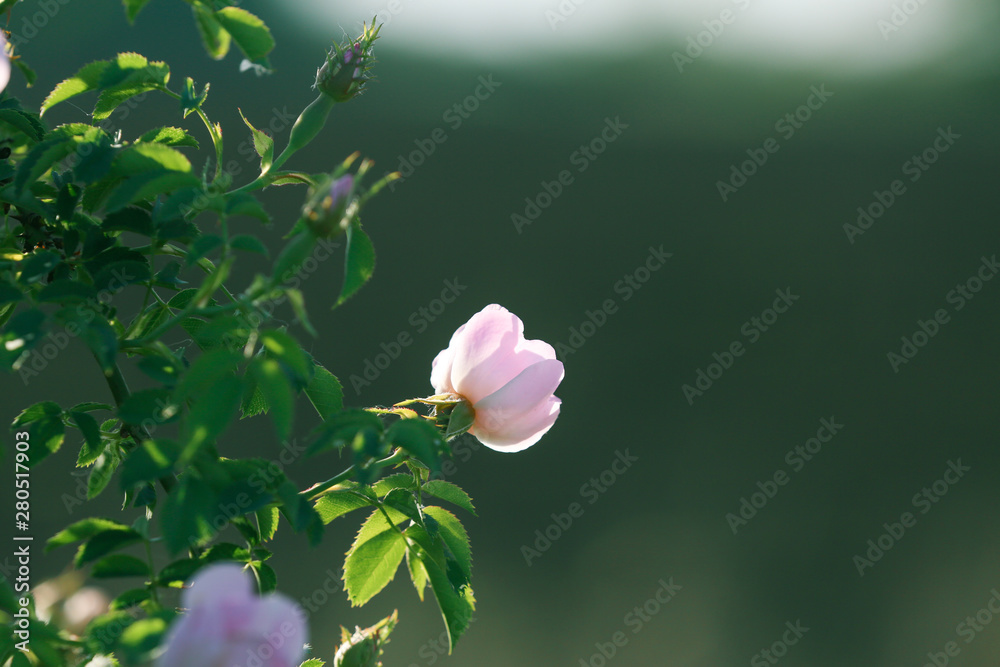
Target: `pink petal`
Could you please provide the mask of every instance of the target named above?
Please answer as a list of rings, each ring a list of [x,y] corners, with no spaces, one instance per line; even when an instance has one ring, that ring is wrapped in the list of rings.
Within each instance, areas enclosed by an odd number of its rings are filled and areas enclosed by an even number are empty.
[[[491,432],[477,426],[469,431],[486,446],[497,451],[512,453],[521,451],[538,442],[545,433],[551,428],[559,414],[561,402],[559,398],[554,396],[539,404],[531,411],[508,421],[502,431]]]
[[[190,610],[174,621],[164,641],[165,651],[156,661],[157,667],[191,667],[197,665],[214,665],[219,663],[228,648],[224,619],[217,614],[203,608]]]
[[[0,91],[4,90],[9,82],[11,71],[11,66],[9,57],[6,52],[7,43],[4,35],[0,32]]]
[[[518,451],[535,443],[552,425],[558,415],[559,400],[552,395],[565,375],[562,362],[551,358],[532,364],[501,388],[475,404],[476,417],[473,434],[488,446],[503,446],[505,451]]]
[[[182,607],[192,608],[225,604],[230,601],[238,604],[251,601],[254,597],[254,588],[250,577],[241,566],[234,563],[221,563],[208,566],[197,572],[182,597]]]
[[[431,382],[436,394],[451,393],[456,393],[451,381],[451,377],[454,354],[453,349],[450,347],[438,353],[432,363]]]
[[[256,645],[250,646],[255,653],[263,658],[270,657],[262,662],[273,667],[293,667],[299,664],[304,652],[304,646],[308,640],[308,632],[306,618],[296,603],[282,594],[272,593],[261,597],[254,611],[254,616],[246,628],[247,635],[261,639]]]
[[[452,384],[456,392],[475,403],[498,390],[531,365],[546,359],[554,360],[556,355],[552,347],[542,341],[523,339],[523,321],[499,305],[492,304],[473,316],[463,328],[453,336],[450,347],[454,352],[451,376]]]

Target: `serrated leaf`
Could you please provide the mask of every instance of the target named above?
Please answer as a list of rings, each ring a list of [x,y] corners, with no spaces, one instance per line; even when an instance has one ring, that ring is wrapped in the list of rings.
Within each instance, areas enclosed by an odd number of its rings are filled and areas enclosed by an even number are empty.
[[[414,550],[407,548],[406,559],[407,567],[413,584],[421,601],[424,601],[424,593],[428,583],[428,575],[426,569]]]
[[[76,466],[87,466],[96,461],[103,451],[104,447],[99,427],[96,420],[90,415],[84,412],[77,412],[69,411],[70,418],[82,432],[84,437],[84,444],[80,451]]]
[[[104,90],[100,94],[92,115],[95,120],[102,120],[108,118],[117,107],[131,98],[139,95],[161,89],[163,83],[151,80],[131,80]]]
[[[211,57],[217,60],[224,58],[229,50],[231,42],[231,36],[222,26],[211,11],[198,4],[194,4],[192,8],[196,24],[206,50]]]
[[[384,477],[371,486],[373,490],[380,498],[395,489],[399,489],[412,490],[416,488],[415,482],[412,475],[404,473],[398,473]]]
[[[376,510],[363,525],[345,560],[344,573],[345,587],[353,606],[360,606],[364,604],[385,587],[394,576],[406,551],[406,542],[403,537],[395,528],[390,526],[381,511]]]
[[[168,494],[161,511],[161,526],[168,551],[172,554],[210,539],[217,530],[213,524],[220,515],[216,496],[207,484],[191,476],[186,475],[181,478],[180,484]]]
[[[42,141],[45,133],[45,128],[35,115],[16,109],[0,109],[0,122],[1,122],[19,131],[35,142]]]
[[[122,656],[123,662],[130,665],[145,664],[151,656],[153,652],[159,649],[169,629],[168,617],[172,616],[174,612],[166,612],[160,611],[157,616],[145,618],[136,621],[122,632],[116,648],[116,653]]]
[[[180,455],[180,446],[175,442],[163,439],[144,441],[138,449],[132,452],[122,464],[121,485],[123,489],[129,489],[139,484],[154,481],[173,472],[174,466]]]
[[[370,239],[362,229],[359,221],[355,218],[347,230],[347,246],[345,260],[345,275],[341,292],[334,306],[335,307],[341,304],[357,292],[371,277],[374,271],[375,261],[375,251]]]
[[[303,383],[309,381],[312,365],[296,340],[284,332],[277,330],[268,330],[260,333],[260,340],[271,356],[285,364],[295,375]]]
[[[262,541],[270,541],[274,536],[278,528],[279,518],[279,509],[276,507],[268,507],[256,511],[256,515],[260,534]]]
[[[257,199],[248,193],[237,193],[230,198],[226,206],[226,215],[231,217],[240,216],[244,216],[256,218],[265,224],[270,224],[270,216]]]
[[[41,116],[54,105],[91,90],[96,90],[104,73],[111,65],[111,61],[96,61],[84,66],[73,76],[59,83],[46,98],[41,107]]]
[[[18,280],[23,285],[27,285],[40,280],[49,274],[61,263],[62,259],[61,255],[55,251],[47,250],[42,250],[34,252],[23,261],[19,263],[20,274]]]
[[[135,140],[137,143],[142,142],[149,142],[160,143],[169,146],[177,146],[199,148],[199,143],[195,138],[182,129],[174,127],[164,126],[146,132]]]
[[[443,508],[434,506],[424,507],[424,513],[434,518],[438,523],[438,534],[444,542],[458,567],[466,583],[471,580],[471,549],[468,536],[460,521],[452,514]]]
[[[247,11],[238,7],[225,7],[215,12],[214,17],[229,34],[250,61],[257,61],[265,58],[275,46],[273,38],[270,31],[261,19]]]
[[[442,480],[430,480],[421,487],[424,492],[451,503],[468,511],[476,517],[476,512],[471,499],[465,491],[453,483]]]
[[[241,109],[238,110],[244,122],[251,131],[254,146],[257,153],[261,160],[260,168],[262,173],[268,171],[273,161],[274,143],[273,138],[264,132],[259,130],[252,125],[243,114]]]
[[[248,235],[236,235],[230,239],[230,245],[233,249],[256,253],[268,258],[269,252],[264,243],[254,236]]]
[[[355,493],[344,491],[333,491],[323,496],[316,501],[315,508],[323,523],[327,524],[340,517],[354,510],[372,506],[373,502]]]
[[[294,399],[292,387],[277,361],[265,358],[257,358],[250,364],[250,372],[256,381],[265,401],[280,440],[285,441],[290,435],[294,411]]]
[[[410,540],[409,547],[424,569],[444,619],[449,641],[449,653],[453,650],[458,641],[470,624],[475,607],[475,601],[471,587],[467,586],[456,588],[448,577],[441,547],[435,547],[426,531],[419,526],[413,525],[406,529],[405,534]]]
[[[112,554],[98,560],[92,565],[91,576],[95,578],[112,578],[134,576],[150,576],[149,565],[144,561],[131,555],[121,554]]]
[[[190,161],[184,154],[165,144],[152,142],[134,143],[122,150],[115,159],[112,169],[114,175],[126,177],[145,172],[158,172],[162,170],[175,171],[188,173],[192,170]]]
[[[307,451],[307,457],[331,449],[341,447],[352,442],[359,433],[366,431],[376,434],[380,434],[383,428],[381,420],[375,415],[367,411],[356,409],[345,409],[324,419],[324,423],[317,429],[317,440],[311,444]]]
[[[139,174],[113,183],[110,190],[106,193],[109,197],[105,205],[108,211],[114,211],[139,201],[148,200],[159,195],[166,194],[186,188],[196,187],[201,184],[200,179],[192,174],[166,169]]]
[[[136,17],[141,10],[150,0],[123,0],[127,16],[129,23],[133,23]]]
[[[91,469],[87,482],[87,499],[90,500],[98,496],[108,485],[118,467],[121,462],[121,458],[115,450],[107,450],[99,456]]]
[[[96,517],[89,517],[73,523],[57,533],[47,541],[44,550],[48,552],[59,547],[90,538],[102,532],[110,530],[131,530],[128,526],[112,520]]]
[[[100,532],[88,539],[78,550],[74,560],[75,565],[79,567],[117,550],[136,543],[142,541],[142,536],[130,528],[124,530],[114,529]]]
[[[212,441],[227,428],[228,424],[235,416],[241,401],[243,390],[242,380],[234,376],[225,376],[212,386],[212,391],[201,395],[193,407],[184,423],[182,434],[182,440],[184,447],[181,457],[182,461],[188,461],[206,444]]]
[[[313,362],[313,375],[305,390],[307,396],[321,418],[325,420],[332,417],[343,409],[343,390],[339,381],[331,372],[321,365]]]
[[[424,464],[433,472],[439,471],[440,463],[439,453],[444,447],[444,442],[440,433],[433,425],[422,419],[403,419],[392,424],[386,432],[385,437],[386,442],[396,447],[400,447]]]

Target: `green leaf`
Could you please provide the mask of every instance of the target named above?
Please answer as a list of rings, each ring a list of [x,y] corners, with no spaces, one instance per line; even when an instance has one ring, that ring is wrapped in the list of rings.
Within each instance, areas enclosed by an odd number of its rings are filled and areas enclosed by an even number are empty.
[[[419,526],[413,525],[406,529],[405,534],[410,540],[410,548],[424,570],[440,608],[444,619],[449,640],[449,653],[453,650],[458,641],[470,624],[475,607],[475,601],[471,587],[467,586],[456,588],[447,575],[442,549],[434,544],[425,530]]]
[[[268,507],[256,511],[256,515],[260,534],[262,541],[270,541],[274,536],[278,528],[279,516],[279,509],[276,507]]]
[[[151,142],[163,144],[169,146],[177,146],[198,148],[199,144],[196,139],[185,131],[179,128],[165,126],[148,131],[139,137],[135,143],[146,142]]]
[[[114,211],[139,201],[148,200],[159,195],[171,193],[181,189],[197,187],[201,184],[200,179],[192,174],[167,169],[163,169],[139,174],[116,183],[105,205],[108,211]],[[162,144],[139,144],[149,146]],[[162,234],[158,231],[158,236],[165,238]]]
[[[64,308],[56,313],[57,319],[69,328],[75,327],[80,337],[88,346],[105,373],[109,374],[113,371],[118,351],[118,343],[116,331],[104,317],[88,307],[82,306]]]
[[[345,587],[353,606],[360,606],[366,603],[392,580],[401,562],[406,550],[406,542],[400,532],[389,525],[381,511],[376,510],[362,527],[345,560],[344,573]]]
[[[315,337],[318,333],[310,322],[305,306],[304,297],[300,289],[288,288],[284,288],[284,292],[288,299],[299,322],[308,333]]]
[[[427,493],[464,509],[476,516],[476,512],[471,499],[465,491],[453,483],[442,480],[430,480],[423,485],[422,490]]]
[[[283,283],[290,279],[299,269],[304,260],[312,253],[317,241],[316,237],[309,231],[304,231],[294,236],[282,250],[275,262],[272,275],[278,283]]]
[[[234,249],[260,254],[266,257],[269,257],[269,252],[264,243],[254,236],[248,235],[236,235],[230,239],[230,246]]]
[[[150,172],[159,172],[163,170],[183,172],[188,173],[192,170],[190,162],[184,154],[166,144],[151,142],[134,143],[122,150],[115,159],[112,172],[116,176],[130,176],[141,173]]]
[[[76,75],[59,83],[41,104],[41,116],[54,105],[69,99],[84,92],[97,89],[102,76],[111,66],[111,61],[97,61],[88,64],[78,71]]]
[[[290,434],[294,412],[294,397],[291,385],[288,379],[275,359],[257,358],[250,364],[250,371],[256,382],[266,404],[276,429],[279,440],[283,441],[287,440]]]
[[[262,173],[268,171],[273,161],[274,145],[273,139],[266,133],[255,128],[246,118],[243,114],[241,109],[238,110],[244,122],[251,131],[255,149],[257,153],[261,158],[260,168]]]
[[[215,249],[224,246],[224,241],[220,236],[212,234],[205,234],[200,236],[189,246],[185,263],[186,266],[190,266],[196,263]]]
[[[345,263],[345,276],[340,295],[334,307],[340,305],[359,290],[371,277],[374,271],[375,261],[375,251],[370,239],[362,229],[359,221],[355,218],[347,230],[347,245]]]
[[[439,535],[447,547],[462,576],[459,580],[468,583],[471,579],[471,549],[468,536],[460,521],[452,514],[441,507],[431,506],[424,508],[424,513],[438,522]]]
[[[108,449],[98,457],[88,476],[87,487],[87,500],[92,499],[99,495],[108,485],[110,481],[121,462],[121,457],[115,449]]]
[[[151,593],[149,589],[145,588],[127,590],[113,599],[108,607],[112,611],[116,611],[128,609],[137,605],[151,598]]]
[[[104,614],[97,617],[90,622],[85,632],[85,638],[92,653],[111,654],[114,650],[120,638],[130,625],[137,621],[132,612],[123,610]]]
[[[174,395],[176,401],[182,403],[190,397],[199,397],[204,394],[210,392],[215,384],[225,377],[233,375],[242,359],[242,355],[227,349],[219,349],[206,352],[199,357],[183,375]]]
[[[302,663],[299,667],[324,667],[325,663],[323,660],[317,659],[309,659]]]
[[[84,412],[76,412],[69,412],[70,418],[82,432],[84,436],[84,444],[80,451],[76,466],[87,466],[94,462],[104,450],[104,446],[97,421],[90,415]]]
[[[118,415],[125,423],[137,426],[142,426],[144,422],[159,425],[173,422],[179,415],[182,407],[180,403],[172,398],[170,390],[162,388],[135,391],[123,402],[118,411]]]
[[[36,115],[17,109],[0,109],[0,122],[19,131],[35,142],[41,142],[45,133],[45,128]]]
[[[315,508],[323,523],[327,524],[340,517],[354,510],[371,506],[375,502],[350,491],[332,491],[323,496],[316,501]]]
[[[424,601],[424,593],[428,583],[428,576],[427,571],[419,557],[413,549],[407,549],[406,558],[407,565],[411,578],[420,600]]]
[[[328,370],[320,364],[313,362],[313,375],[305,390],[307,396],[321,418],[325,420],[332,417],[343,409],[343,389],[338,379]]]
[[[184,424],[182,439],[184,447],[181,457],[182,461],[189,461],[198,451],[204,445],[215,440],[235,417],[240,404],[244,387],[241,379],[234,376],[227,376],[220,379],[213,387],[211,392],[201,395],[190,412]]]
[[[117,528],[100,532],[88,539],[78,550],[74,560],[76,566],[78,567],[98,559],[114,551],[139,542],[143,539],[139,533],[129,528],[122,530]]]
[[[129,22],[133,23],[140,10],[150,1],[148,0],[123,0],[127,16]]]
[[[62,259],[61,255],[55,251],[47,250],[34,251],[26,260],[19,263],[20,273],[19,282],[24,285],[30,284],[38,281],[44,278],[56,268],[61,263]]]
[[[108,118],[118,106],[135,96],[161,89],[165,82],[158,81],[151,75],[149,80],[130,80],[101,92],[92,114],[94,119],[101,120]]]
[[[215,18],[229,34],[250,61],[258,61],[266,57],[275,46],[270,31],[261,19],[247,11],[237,7],[226,7],[215,12]]]
[[[211,57],[217,60],[224,58],[229,50],[231,42],[231,36],[222,26],[211,11],[198,4],[194,4],[192,8],[197,26],[206,50]]]
[[[427,466],[432,473],[438,471],[440,466],[440,458],[439,454],[444,448],[444,441],[440,433],[433,425],[422,419],[403,419],[394,423],[386,432],[385,437],[386,441],[393,446],[400,447]]]
[[[209,486],[202,481],[189,475],[184,475],[177,487],[168,494],[161,511],[161,526],[168,550],[172,555],[181,550],[204,542],[211,538],[217,530],[212,523],[220,517],[217,499]]]
[[[9,368],[17,360],[27,351],[36,346],[41,340],[48,327],[48,319],[45,313],[37,309],[21,311],[6,322],[6,327],[0,334],[0,362]],[[11,304],[12,309],[16,304]],[[8,311],[7,316],[12,311]]]
[[[237,193],[230,198],[226,206],[226,215],[229,217],[246,216],[258,219],[266,225],[270,223],[271,219],[269,215],[258,200],[254,196],[247,193]]]
[[[260,340],[271,356],[279,360],[286,365],[303,384],[309,381],[312,365],[296,340],[286,333],[276,330],[261,331]]]
[[[91,517],[76,522],[60,531],[47,541],[44,549],[46,553],[56,548],[88,539],[102,532],[110,530],[131,530],[128,526],[112,520],[96,517]]]
[[[64,442],[65,428],[61,417],[47,416],[30,424],[27,428],[31,445],[28,452],[29,459],[28,464],[32,468],[49,455],[55,453]]]
[[[97,291],[91,286],[74,280],[60,279],[52,282],[41,289],[36,296],[36,300],[43,303],[58,303],[63,304],[93,301],[97,300]]]
[[[149,212],[137,207],[128,207],[107,215],[101,225],[101,230],[106,232],[127,231],[149,237],[154,235],[154,227]]]
[[[180,446],[175,442],[168,440],[159,439],[144,441],[138,449],[131,453],[122,465],[122,472],[120,481],[122,489],[129,489],[139,484],[153,481],[172,473],[176,462],[180,456]]]
[[[150,573],[148,564],[136,557],[124,554],[112,554],[98,560],[92,565],[91,576],[95,578],[110,578],[136,576],[148,577]]]
[[[164,640],[169,628],[168,616],[173,616],[173,612],[158,612],[158,616],[140,619],[131,624],[122,633],[115,652],[121,655],[125,664],[134,665],[147,663],[152,654],[159,649]]]
[[[383,428],[381,420],[375,414],[359,409],[346,409],[325,419],[323,424],[317,429],[317,440],[307,449],[307,457],[334,448],[339,448],[352,442],[358,434],[364,431],[380,434]]]
[[[397,489],[414,490],[416,485],[412,475],[404,473],[400,473],[390,475],[379,480],[372,486],[373,491],[380,497],[384,496],[393,490]]]
[[[174,386],[177,382],[183,370],[183,366],[174,360],[158,356],[146,356],[139,360],[137,364],[138,368],[151,378],[167,386]]]

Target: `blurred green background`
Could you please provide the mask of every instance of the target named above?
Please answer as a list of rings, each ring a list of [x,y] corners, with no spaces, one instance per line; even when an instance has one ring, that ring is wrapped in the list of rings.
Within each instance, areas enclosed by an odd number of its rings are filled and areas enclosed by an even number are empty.
[[[369,606],[351,610],[341,590],[317,605],[325,578],[334,578],[362,517],[337,520],[317,550],[287,529],[280,531],[273,561],[282,591],[317,606],[309,621],[317,657],[332,659],[341,625],[368,625],[398,607],[402,619],[384,657],[385,665],[762,665],[774,662],[806,666],[924,664],[953,640],[960,651],[950,665],[992,665],[1000,647],[1000,625],[985,611],[972,634],[959,623],[983,610],[1000,581],[997,497],[997,386],[1000,280],[987,282],[959,310],[955,291],[999,252],[997,3],[903,3],[915,12],[894,32],[879,25],[894,12],[892,3],[614,3],[604,0],[516,3],[356,3],[349,8],[313,0],[244,3],[274,31],[273,76],[240,73],[237,54],[215,63],[202,50],[186,4],[172,0],[153,1],[129,29],[118,1],[66,2],[18,51],[40,74],[31,90],[16,76],[9,89],[33,108],[82,62],[129,50],[169,62],[176,85],[187,75],[212,84],[207,109],[226,131],[227,156],[255,174],[236,147],[249,138],[236,107],[260,128],[285,111],[293,116],[314,97],[309,86],[330,40],[360,31],[360,20],[378,12],[386,24],[378,49],[377,81],[365,95],[335,111],[321,139],[295,157],[288,167],[327,171],[355,149],[375,160],[379,174],[396,169],[440,127],[446,136],[410,175],[369,205],[364,222],[379,255],[374,279],[336,312],[328,307],[339,291],[340,261],[323,262],[303,285],[319,335],[305,346],[341,379],[351,406],[384,405],[430,392],[430,362],[458,326],[488,303],[500,303],[523,319],[528,337],[565,344],[608,299],[614,312],[566,360],[562,415],[540,444],[516,456],[476,449],[450,478],[473,495],[480,517],[466,517],[475,559],[476,621],[450,658],[439,652],[442,624],[432,600],[420,603],[403,572]],[[76,343],[26,388],[16,376],[3,376],[3,421],[37,400],[106,400],[107,389],[85,350]],[[33,517],[40,538],[83,516],[118,512],[111,493],[88,506],[66,505],[84,478],[71,474],[75,453],[71,442],[33,475],[51,499]],[[193,116],[182,122],[171,101],[151,96],[117,122],[125,137],[160,124],[182,124],[203,142],[195,164],[208,160],[204,130]],[[224,454],[275,457],[279,446],[266,419],[241,422],[219,446]],[[263,194],[275,225],[264,235],[274,248],[298,215],[304,191],[286,187]],[[950,318],[897,373],[888,360],[940,308]],[[906,190],[853,244],[845,228],[899,179]],[[856,561],[907,510],[916,520],[861,577]],[[823,418],[844,426],[800,471],[785,455],[815,436]],[[403,331],[415,340],[356,393],[351,381]],[[286,472],[303,487],[337,472],[343,464],[330,457],[293,463]],[[949,129],[959,136],[915,182],[904,165]],[[528,226],[511,222],[565,169],[573,178]],[[673,255],[632,294],[619,285],[661,247]],[[913,499],[959,461],[970,468],[935,503]],[[812,86],[832,93],[790,136],[781,120],[809,102]],[[468,287],[432,321],[417,324],[448,280]],[[773,304],[778,288],[800,297],[764,331],[751,322]],[[609,118],[624,128],[592,162],[572,156],[600,136]],[[638,460],[602,492],[590,484],[625,450]],[[730,519],[761,487],[775,493],[734,535]],[[713,26],[722,31],[678,72],[676,53]],[[58,574],[71,556],[58,550],[35,561],[36,577]],[[87,101],[54,109],[49,123],[86,120]],[[723,201],[717,182],[731,180],[733,165],[753,174]],[[745,351],[721,375],[709,366],[738,340]],[[719,378],[689,403],[681,387],[695,384],[700,369]],[[28,0],[10,18],[15,34],[42,5]],[[524,554],[546,530],[559,537],[528,564]],[[743,166],[771,137],[779,148],[760,167]],[[566,530],[549,527],[575,501],[584,509]],[[670,578],[680,589],[666,605],[648,602]],[[809,629],[785,654],[780,643],[797,621]],[[315,424],[314,415],[299,409],[299,437]],[[789,475],[786,486],[767,485],[779,469]],[[479,77],[501,84],[486,96]],[[725,9],[736,19],[715,25]],[[236,284],[254,274],[250,261]]]

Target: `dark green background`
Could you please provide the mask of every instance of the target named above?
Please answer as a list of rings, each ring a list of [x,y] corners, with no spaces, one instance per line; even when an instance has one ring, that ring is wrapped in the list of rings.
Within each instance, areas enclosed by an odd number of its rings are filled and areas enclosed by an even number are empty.
[[[323,263],[303,286],[320,337],[304,344],[342,380],[351,406],[383,405],[429,393],[430,362],[458,326],[488,303],[501,303],[524,320],[528,337],[560,343],[608,298],[619,309],[566,363],[561,418],[540,444],[516,456],[479,448],[452,478],[475,498],[480,517],[464,517],[474,549],[477,620],[446,665],[578,665],[621,629],[629,639],[609,665],[744,665],[798,619],[811,630],[780,662],[789,665],[924,665],[926,653],[958,640],[957,665],[991,665],[1000,647],[1000,627],[987,626],[967,645],[955,626],[982,608],[1000,582],[997,498],[997,340],[1000,281],[991,281],[957,313],[945,296],[1000,249],[997,227],[998,69],[982,57],[992,37],[969,41],[938,61],[892,74],[856,76],[836,69],[755,68],[705,56],[680,75],[671,61],[674,42],[614,56],[464,61],[399,49],[389,28],[379,46],[378,80],[363,97],[335,110],[323,136],[288,165],[308,171],[328,170],[355,149],[374,159],[381,175],[439,126],[448,137],[411,177],[370,204],[364,220],[378,252],[376,275],[358,296],[331,313],[340,280],[340,260]],[[314,97],[309,88],[326,44],[310,37],[275,3],[247,2],[275,31],[274,76],[237,75],[238,56],[216,63],[206,57],[182,2],[156,0],[129,29],[118,2],[71,2],[20,51],[39,72],[38,85],[26,91],[17,75],[9,89],[32,106],[82,62],[130,49],[170,63],[176,86],[187,76],[213,83],[206,109],[225,128],[229,158],[247,137],[235,107],[260,127],[283,107],[295,114]],[[420,603],[403,573],[367,607],[352,611],[341,591],[309,619],[317,657],[331,659],[341,625],[368,625],[397,607],[402,619],[384,658],[389,667],[439,663],[431,645],[443,628],[432,601]],[[25,388],[16,376],[3,377],[3,420],[40,399],[71,403],[111,398],[88,354],[76,343]],[[318,550],[283,528],[273,559],[281,589],[296,599],[309,596],[342,561],[361,517],[336,521]],[[73,439],[36,473],[34,526],[39,539],[84,516],[117,512],[114,494],[68,513],[59,495],[75,491]],[[842,226],[901,174],[903,164],[949,126],[962,137],[865,233],[849,243]],[[725,518],[765,480],[831,416],[845,428],[734,536]],[[618,116],[630,127],[520,235],[510,217],[570,164],[570,154]],[[680,390],[741,335],[742,324],[771,305],[778,287],[801,297],[691,406]],[[194,116],[182,122],[170,100],[151,96],[120,123],[126,139],[157,124],[182,124],[203,142],[194,164],[207,160],[207,137]],[[265,418],[239,424],[219,446],[224,454],[275,457],[279,447]],[[916,511],[916,523],[862,578],[851,560],[905,511]],[[724,204],[715,183],[773,135],[781,149]],[[952,320],[896,374],[885,357],[941,307]],[[263,194],[276,224],[264,234],[273,248],[297,216],[304,191],[288,187]],[[529,567],[520,550],[577,500],[585,513]],[[785,140],[773,126],[821,84],[835,94],[792,138]],[[404,330],[415,340],[358,396],[350,378]],[[910,499],[959,459],[972,470],[924,515]],[[660,245],[674,256],[627,302],[613,287]],[[455,131],[441,117],[489,74],[503,84]],[[580,486],[609,467],[619,449],[640,460],[592,504],[582,499]],[[637,634],[624,618],[670,578],[683,589]],[[419,336],[408,318],[439,295],[447,278],[468,288]],[[343,464],[330,457],[292,464],[286,471],[303,486],[333,475]],[[50,122],[83,121],[92,99],[53,110]],[[69,551],[35,558],[38,577],[63,570]],[[299,436],[316,423],[306,405],[299,408]],[[253,276],[252,259],[235,284]]]

